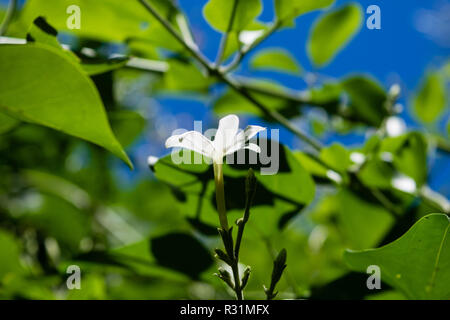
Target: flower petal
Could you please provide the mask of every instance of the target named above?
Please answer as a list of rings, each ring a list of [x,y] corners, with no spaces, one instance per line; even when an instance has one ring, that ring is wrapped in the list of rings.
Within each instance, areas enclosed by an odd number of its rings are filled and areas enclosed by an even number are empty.
[[[214,147],[211,141],[204,136],[200,132],[194,131],[190,131],[179,135],[174,135],[168,138],[165,144],[166,148],[180,147],[186,149],[191,150],[204,155],[208,157],[213,157]]]
[[[220,120],[219,123],[218,129],[215,136],[213,143],[215,148],[217,152],[221,152],[225,154],[227,149],[235,142],[236,137],[239,127],[239,118],[235,115],[228,115]]]
[[[227,150],[226,155],[228,155],[232,154],[241,149],[248,149],[257,153],[260,153],[261,150],[259,146],[253,143],[251,143],[247,145],[239,145],[237,144],[233,146]]]
[[[266,130],[266,128],[264,127],[252,125],[248,125],[244,130],[237,134],[237,138],[236,136],[238,142],[243,141],[244,143],[248,141],[252,138],[257,134],[262,131]]]
[[[234,140],[230,147],[227,149],[225,153],[226,155],[231,154],[235,152],[240,149],[245,148],[245,144],[258,133],[262,131],[266,130],[266,128],[259,126],[258,126],[248,125],[245,130],[241,131],[236,135]]]
[[[247,145],[243,148],[246,149],[248,149],[257,153],[260,153],[261,152],[261,148],[257,145],[253,143],[251,143]]]

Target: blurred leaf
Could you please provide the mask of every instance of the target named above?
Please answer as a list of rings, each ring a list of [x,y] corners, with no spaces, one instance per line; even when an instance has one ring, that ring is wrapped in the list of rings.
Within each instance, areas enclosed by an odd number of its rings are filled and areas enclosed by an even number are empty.
[[[252,58],[251,65],[254,69],[258,69],[279,71],[297,74],[301,72],[301,68],[293,56],[289,52],[282,49],[265,49],[260,51]]]
[[[4,279],[5,277],[12,274],[17,275],[23,274],[25,270],[22,265],[20,261],[21,248],[18,241],[13,235],[6,231],[0,229],[0,284]]]
[[[335,0],[275,0],[275,8],[277,20],[285,26],[293,26],[295,19],[299,16],[306,13],[316,10],[325,8],[331,5]]]
[[[224,94],[217,99],[214,104],[214,111],[220,115],[231,114],[229,113],[242,114],[252,114],[260,116],[264,114],[250,101],[238,93],[232,90],[227,90]],[[272,110],[276,110],[280,111],[292,104],[290,102],[280,98],[268,96],[263,93],[252,93],[252,96],[260,101],[263,101],[265,106]],[[255,81],[254,84],[258,86],[262,90],[266,88],[283,92],[283,89],[276,83],[264,81]]]
[[[128,38],[135,37],[140,37],[144,38],[152,33],[152,26],[158,24],[138,1],[128,1],[125,3],[121,0],[98,0],[94,1],[86,0],[61,0],[50,2],[46,0],[28,0],[21,14],[20,21],[24,28],[27,28],[37,16],[44,16],[53,27],[62,32],[67,32],[74,33],[79,36],[102,41],[124,41]],[[72,5],[76,5],[80,7],[81,11],[81,28],[72,30],[68,28],[67,24],[70,14],[66,14],[66,9]],[[164,0],[147,0],[153,4],[162,15],[166,17],[174,15],[177,11],[172,1]]]
[[[428,123],[434,122],[444,110],[446,103],[446,91],[445,84],[442,77],[439,73],[429,73],[426,77],[421,86],[414,100],[414,108],[415,112],[421,121]]]
[[[20,124],[20,121],[3,113],[0,112],[0,134],[2,134],[11,130]]]
[[[127,110],[117,110],[119,111],[110,112],[109,115],[111,123],[112,129],[121,145],[126,146],[130,145],[140,136],[144,129],[146,125],[146,119],[136,112]]]
[[[381,248],[361,251],[347,251],[344,257],[349,266],[356,271],[365,272],[369,265],[376,265],[380,267],[382,279],[406,295],[409,299],[450,299],[450,288],[448,284],[450,280],[450,228],[449,218],[443,214],[432,214],[421,219],[405,234],[397,240]]]
[[[340,171],[338,172],[343,172],[347,171],[349,167],[352,163],[350,159],[350,153],[345,147],[337,143],[335,143],[330,146],[322,149],[320,153],[320,158],[329,166],[335,170]]]
[[[119,58],[103,59],[99,60],[83,61],[81,66],[86,73],[91,76],[97,75],[115,70],[121,68],[125,67],[129,59],[125,57],[121,57]]]
[[[386,152],[391,153],[393,157],[393,163],[396,169],[415,180],[417,187],[422,186],[427,180],[427,156],[426,152],[427,148],[427,144],[425,138],[419,133],[414,132],[397,137],[387,138],[381,142],[380,151],[381,153]]]
[[[394,167],[390,164],[380,159],[372,159],[366,162],[360,169],[358,173],[358,176],[363,183],[367,186],[372,187],[384,189],[390,189],[392,186],[392,179],[394,178],[396,171]]]
[[[308,51],[311,61],[317,66],[323,66],[329,63],[336,55],[351,39],[358,31],[360,29],[363,16],[360,5],[353,3],[344,6],[337,10],[332,11],[323,15],[314,27],[311,33],[308,45]]]
[[[67,300],[101,300],[107,298],[106,285],[106,279],[100,274],[88,274],[82,277],[81,288],[80,290],[72,290],[68,291]]]
[[[237,1],[236,6],[234,20],[231,30],[236,31],[244,30],[262,11],[261,0],[208,0],[210,1],[204,6],[203,13],[206,20],[212,27],[221,32],[227,32],[235,3]]]
[[[160,83],[157,84],[157,88],[162,91],[185,92],[196,92],[205,93],[208,91],[209,87],[214,81],[214,79],[206,77],[193,63],[173,59],[169,63],[169,70],[164,75]]]
[[[65,179],[47,172],[46,172],[29,169],[22,171],[23,176],[28,184],[42,192],[54,195],[66,201],[79,209],[86,209],[90,206],[92,201],[88,193],[76,185]]]
[[[194,279],[198,279],[199,275],[213,265],[213,260],[208,250],[195,238],[190,235],[183,233],[171,233],[151,239],[151,250],[159,265],[178,271],[187,275]]]
[[[84,71],[91,76],[100,74],[120,68],[124,67],[128,61],[128,58],[124,57],[105,59],[97,59],[93,58],[83,62],[71,51],[63,48],[58,41],[57,37],[59,32],[48,23],[44,17],[38,17],[33,22],[32,26],[27,34],[27,43],[38,43],[51,46],[59,50],[75,63],[80,63]]]
[[[376,82],[367,77],[361,76],[354,76],[346,79],[341,83],[342,87],[350,97],[350,101],[351,117],[355,118],[368,124],[376,127],[380,126],[382,121],[387,115],[387,111],[384,104],[386,103],[387,96],[382,87]]]
[[[313,215],[313,219],[318,222],[327,226],[331,229],[336,229],[337,234],[339,235],[338,239],[348,248],[357,249],[363,249],[372,247],[379,244],[393,224],[394,220],[392,216],[386,209],[381,206],[368,202],[366,197],[346,189],[340,189],[336,194],[326,197],[315,211]]]
[[[99,94],[91,80],[84,74],[80,67],[75,64],[57,50],[48,46],[35,44],[31,45],[4,45],[0,47],[0,73],[10,75],[7,82],[0,82],[0,109],[22,120],[46,126],[89,141],[104,147],[123,160],[132,168],[132,164],[111,131]]]

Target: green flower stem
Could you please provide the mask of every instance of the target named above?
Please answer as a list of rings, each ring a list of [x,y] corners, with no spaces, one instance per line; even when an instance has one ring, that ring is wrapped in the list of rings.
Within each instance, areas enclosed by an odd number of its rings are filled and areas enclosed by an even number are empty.
[[[219,214],[219,218],[221,227],[225,232],[229,230],[227,217],[226,213],[225,198],[224,188],[223,169],[223,165],[221,164],[214,163],[214,172],[216,191],[216,195],[217,209]]]

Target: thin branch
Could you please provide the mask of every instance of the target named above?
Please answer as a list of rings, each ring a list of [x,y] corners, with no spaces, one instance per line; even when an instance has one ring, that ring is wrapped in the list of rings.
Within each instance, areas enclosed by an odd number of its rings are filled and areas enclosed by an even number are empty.
[[[167,20],[158,13],[154,7],[145,0],[138,0],[149,12],[157,20],[162,24],[165,28],[184,48],[198,61],[207,69],[211,71],[212,67],[206,57],[204,57],[202,53],[198,50],[198,48],[191,45],[186,42],[183,38],[173,27]]]
[[[218,52],[216,59],[216,66],[219,66],[223,58],[227,46],[229,35],[232,30],[239,2],[239,0],[234,0],[233,6],[230,18],[226,32],[223,34]]]
[[[17,6],[17,0],[10,0],[8,8],[4,19],[0,26],[0,36],[2,36],[6,33],[9,26],[15,13]]]
[[[262,36],[256,39],[250,44],[246,46],[237,54],[235,56],[232,62],[227,66],[223,68],[222,72],[225,74],[229,73],[237,67],[247,54],[268,38],[279,29],[280,25],[278,22],[276,22],[272,24],[272,25]]]

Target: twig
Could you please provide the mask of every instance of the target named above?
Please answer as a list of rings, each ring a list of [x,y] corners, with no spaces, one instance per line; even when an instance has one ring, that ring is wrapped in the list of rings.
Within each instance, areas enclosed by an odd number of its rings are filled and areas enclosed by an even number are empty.
[[[4,19],[0,26],[0,36],[2,36],[6,33],[12,19],[15,13],[17,6],[17,0],[10,0],[8,8]]]
[[[226,74],[230,72],[235,69],[248,53],[250,52],[274,33],[277,31],[280,26],[280,22],[276,22],[272,24],[272,25],[266,32],[265,34],[258,38],[254,40],[251,44],[244,47],[234,58],[232,62],[227,66],[222,69],[222,73]]]
[[[221,41],[216,59],[216,66],[219,66],[223,58],[224,53],[225,53],[228,41],[229,35],[232,30],[238,5],[239,4],[239,0],[234,0],[233,6],[228,26],[226,31],[223,35]]]

